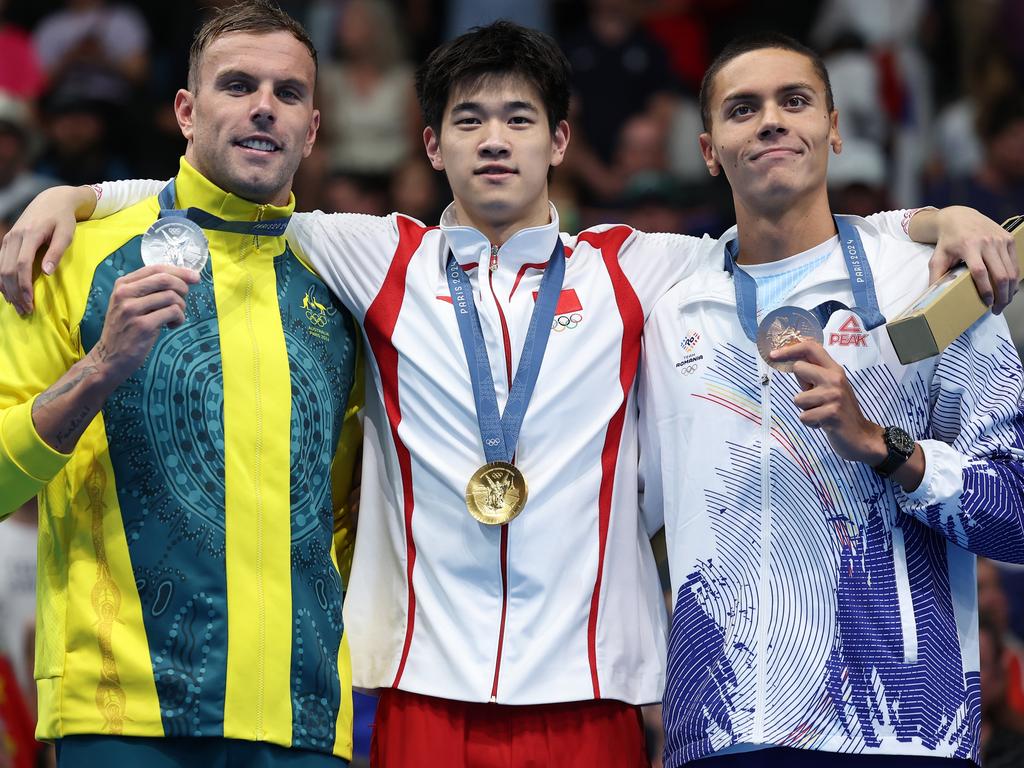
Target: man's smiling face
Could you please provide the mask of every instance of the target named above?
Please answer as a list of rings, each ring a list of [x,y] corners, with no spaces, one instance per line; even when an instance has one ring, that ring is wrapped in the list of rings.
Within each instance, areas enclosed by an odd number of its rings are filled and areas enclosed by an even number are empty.
[[[319,114],[313,107],[315,65],[306,46],[287,31],[262,34],[230,33],[215,39],[203,54],[194,93],[180,90],[174,104],[183,133],[189,142],[185,157],[204,175],[220,187],[254,202],[283,205],[288,201],[292,180],[301,160],[310,153],[319,123]]]
[[[709,101],[711,118],[710,131],[700,134],[701,149],[710,172],[715,175],[724,170],[736,198],[748,201],[756,208],[786,206],[811,191],[825,188],[829,148],[839,151],[838,112],[828,109],[824,84],[807,56],[793,51],[774,48],[765,48],[742,54],[728,62],[715,76]]]

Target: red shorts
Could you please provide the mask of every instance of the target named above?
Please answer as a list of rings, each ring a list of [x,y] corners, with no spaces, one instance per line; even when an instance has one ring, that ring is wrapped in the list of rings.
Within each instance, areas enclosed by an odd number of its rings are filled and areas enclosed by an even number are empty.
[[[640,708],[617,701],[599,700],[528,706],[517,706],[459,702],[389,689],[382,692],[377,708],[371,748],[371,767],[378,768],[592,768],[613,765],[617,768],[649,768]]]

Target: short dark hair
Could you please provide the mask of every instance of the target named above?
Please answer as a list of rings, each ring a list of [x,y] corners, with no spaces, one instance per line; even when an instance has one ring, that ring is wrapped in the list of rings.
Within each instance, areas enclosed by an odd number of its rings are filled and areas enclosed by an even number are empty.
[[[567,58],[552,38],[544,33],[502,20],[486,26],[478,27],[436,48],[416,72],[416,90],[425,123],[439,133],[444,112],[452,92],[460,88],[473,89],[487,78],[511,76],[520,77],[535,87],[540,94],[553,134],[560,122],[568,117],[570,83],[570,66]]]
[[[227,7],[215,10],[214,14],[196,33],[189,52],[188,89],[195,94],[199,84],[199,69],[203,54],[216,39],[227,34],[238,33],[267,34],[280,31],[289,32],[306,47],[313,61],[315,72],[318,67],[317,51],[305,28],[274,3],[267,0],[245,0]]]
[[[710,100],[715,78],[721,69],[732,60],[746,53],[766,49],[779,49],[801,54],[810,60],[815,72],[824,83],[827,109],[831,113],[835,107],[832,89],[827,69],[821,57],[817,52],[785,34],[774,32],[758,32],[739,37],[729,43],[713,61],[703,76],[699,94],[699,101],[704,130],[709,132],[712,121]]]

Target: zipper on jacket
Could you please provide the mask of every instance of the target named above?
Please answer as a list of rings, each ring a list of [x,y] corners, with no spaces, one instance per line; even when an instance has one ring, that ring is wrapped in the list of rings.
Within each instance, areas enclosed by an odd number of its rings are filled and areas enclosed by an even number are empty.
[[[919,644],[916,620],[906,558],[906,549],[903,528],[894,522],[891,527],[892,551],[897,599],[897,604],[900,617],[903,646],[902,664],[914,664],[918,663]]]
[[[245,316],[252,347],[255,403],[255,414],[256,434],[254,474],[254,493],[256,505],[256,576],[257,598],[257,692],[255,734],[257,740],[262,740],[265,735],[264,723],[266,656],[266,602],[263,567],[264,563],[264,515],[262,491],[262,465],[263,431],[260,348],[253,321],[253,297],[255,282],[252,272],[245,266],[246,275],[245,292]],[[259,252],[259,235],[253,234],[252,254]],[[257,208],[256,222],[262,220],[266,206],[262,205]]]
[[[508,544],[509,530],[507,522],[501,526],[500,549],[500,566],[502,585],[502,606],[491,691],[489,701],[493,703],[497,702],[497,697],[506,621],[508,597]],[[503,349],[506,366],[507,387],[511,388],[512,376],[512,369],[510,337],[506,321],[493,285],[493,276],[498,266],[498,254],[499,246],[492,244],[490,250],[488,281],[496,309],[498,313],[503,335]]]
[[[756,615],[757,631],[757,668],[754,723],[752,739],[754,743],[764,743],[765,684],[767,661],[767,637],[769,586],[769,560],[771,529],[770,459],[772,414],[771,391],[771,376],[766,364],[758,359],[758,365],[761,376],[761,519],[760,531],[761,557]]]

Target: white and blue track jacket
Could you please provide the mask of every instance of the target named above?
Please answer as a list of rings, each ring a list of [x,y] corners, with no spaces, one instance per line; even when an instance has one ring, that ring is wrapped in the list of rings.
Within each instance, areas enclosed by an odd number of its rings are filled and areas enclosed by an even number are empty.
[[[859,317],[844,309],[833,314],[824,332],[825,349],[844,366],[866,417],[881,425],[899,425],[919,441],[927,458],[924,480],[912,494],[865,466],[837,458],[823,432],[804,427],[791,400],[800,390],[794,375],[768,369],[740,327],[731,275],[724,270],[724,243],[736,235],[732,229],[717,244],[717,257],[672,289],[655,307],[646,323],[639,401],[643,506],[650,525],[665,523],[675,606],[669,642],[665,696],[666,768],[715,753],[755,745],[772,745],[832,752],[978,758],[979,696],[975,555],[1024,563],[1024,426],[1021,365],[1002,318],[986,315],[936,358],[901,366],[883,327],[865,333]],[[929,248],[897,241],[856,218],[883,314],[892,319],[926,288]],[[831,298],[854,306],[844,259],[838,247],[826,262],[796,287],[784,303],[809,308]]]

